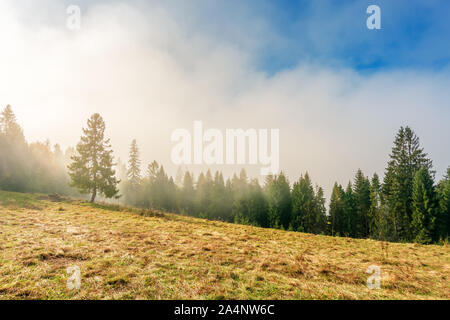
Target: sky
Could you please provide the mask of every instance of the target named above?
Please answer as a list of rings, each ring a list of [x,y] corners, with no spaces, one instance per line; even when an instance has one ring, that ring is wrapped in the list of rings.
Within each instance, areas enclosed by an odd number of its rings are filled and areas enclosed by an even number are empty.
[[[47,139],[64,147],[75,146],[88,117],[97,111],[104,117],[116,157],[126,160],[130,141],[136,137],[144,165],[156,159],[173,175],[178,167],[171,162],[171,131],[180,128],[192,129],[194,120],[201,120],[205,128],[280,129],[280,166],[293,183],[305,171],[329,194],[335,181],[346,185],[360,167],[366,175],[383,174],[395,134],[399,127],[408,125],[419,135],[422,146],[433,160],[438,180],[450,164],[450,2],[445,0],[411,1],[331,1],[203,0],[127,1],[115,0],[65,1],[2,0],[0,4],[0,106],[12,105],[28,141],[43,141]],[[369,30],[366,25],[368,5],[377,4],[381,10],[381,30]],[[78,5],[81,9],[81,30],[66,28],[68,5]],[[228,175],[239,171],[240,166],[212,166]],[[259,177],[260,166],[246,166],[250,176]],[[187,169],[197,172],[207,167],[191,165]]]

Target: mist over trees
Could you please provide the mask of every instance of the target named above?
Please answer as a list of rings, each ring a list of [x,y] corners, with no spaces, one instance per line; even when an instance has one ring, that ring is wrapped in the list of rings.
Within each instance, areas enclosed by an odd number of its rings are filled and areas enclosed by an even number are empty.
[[[25,139],[22,129],[17,122],[15,115],[10,105],[7,105],[0,114],[0,189],[4,190],[22,192],[34,192],[51,193],[55,192],[72,195],[77,192],[69,187],[70,178],[67,173],[66,167],[74,150],[70,148],[63,152],[58,144],[51,146],[49,141],[43,142],[36,142],[29,144]]]
[[[0,189],[21,192],[57,193],[72,195],[88,193],[92,202],[99,194],[105,198],[121,198],[122,203],[136,207],[175,212],[191,216],[257,226],[326,235],[408,242],[433,243],[448,239],[450,231],[450,166],[442,180],[436,183],[431,161],[420,146],[419,139],[409,127],[401,127],[397,133],[383,179],[376,174],[369,178],[358,168],[353,179],[346,185],[334,184],[327,209],[323,188],[314,184],[307,171],[291,184],[284,173],[266,176],[263,185],[256,179],[250,179],[244,169],[226,180],[221,172],[203,171],[197,178],[189,171],[178,170],[175,180],[166,173],[163,166],[155,161],[145,165],[141,163],[139,146],[136,140],[131,141],[128,160],[124,162],[119,159],[115,165],[110,142],[104,136],[105,123],[99,114],[91,115],[77,148],[68,148],[64,153],[57,144],[52,148],[49,142],[28,144],[10,106],[7,106],[0,114]]]

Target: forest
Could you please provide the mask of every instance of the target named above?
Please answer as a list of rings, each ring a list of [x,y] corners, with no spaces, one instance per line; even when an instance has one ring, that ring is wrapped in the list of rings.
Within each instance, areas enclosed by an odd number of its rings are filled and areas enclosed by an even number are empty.
[[[105,122],[99,114],[92,115],[88,120],[77,146],[63,151],[58,144],[52,146],[49,141],[28,143],[10,105],[0,113],[0,190],[36,193],[55,193],[75,197],[88,196],[92,203],[99,197],[103,199],[120,199],[121,203],[134,207],[168,211],[191,216],[257,226],[317,234],[400,242],[441,243],[447,242],[450,230],[450,166],[441,181],[436,181],[432,163],[420,145],[419,139],[412,129],[407,126],[400,128],[395,136],[391,154],[382,178],[376,174],[369,178],[358,168],[353,179],[345,186],[335,183],[327,206],[322,187],[314,184],[308,172],[304,172],[296,182],[291,183],[284,173],[266,176],[263,185],[256,179],[249,178],[244,170],[226,179],[221,172],[213,173],[209,170],[195,177],[193,173],[179,170],[175,179],[166,173],[163,166],[155,161],[146,165],[141,163],[139,148],[135,139],[131,141],[128,162],[114,161],[113,150],[108,139],[104,136]]]

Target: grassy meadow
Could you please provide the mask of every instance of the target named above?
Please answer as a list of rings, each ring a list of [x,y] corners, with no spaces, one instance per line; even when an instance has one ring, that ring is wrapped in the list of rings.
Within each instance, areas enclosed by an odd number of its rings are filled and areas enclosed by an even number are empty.
[[[91,204],[81,201],[48,196],[5,192],[0,192],[0,299],[450,299],[450,249],[448,245],[421,245],[409,243],[385,243],[377,241],[323,236],[210,221],[173,214]],[[381,288],[371,290],[365,285],[369,275],[365,271],[371,264],[381,267]],[[66,285],[68,277],[66,268],[77,265],[81,271],[81,290],[69,290]]]

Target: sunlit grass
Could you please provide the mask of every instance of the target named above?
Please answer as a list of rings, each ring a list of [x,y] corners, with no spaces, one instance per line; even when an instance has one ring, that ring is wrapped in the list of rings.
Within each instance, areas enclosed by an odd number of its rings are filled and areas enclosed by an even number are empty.
[[[98,205],[72,200],[54,202],[43,196],[14,193],[0,192],[0,298],[5,299],[450,299],[450,248],[446,246],[390,243],[386,252],[378,241],[330,237],[268,229],[196,219],[177,215]],[[381,290],[368,290],[366,268],[371,265],[381,266]],[[67,289],[67,266],[79,266],[81,270],[81,287],[80,291]]]

